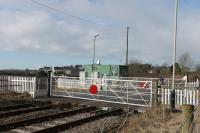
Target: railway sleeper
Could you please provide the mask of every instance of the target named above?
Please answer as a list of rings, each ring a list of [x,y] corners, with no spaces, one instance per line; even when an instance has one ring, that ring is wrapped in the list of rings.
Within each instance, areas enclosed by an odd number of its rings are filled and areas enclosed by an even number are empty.
[[[37,106],[42,105],[49,104],[52,102],[50,101],[42,101],[38,102],[39,101],[35,102],[34,102],[22,104],[18,104],[7,106],[0,107],[0,111],[6,111],[16,109],[25,108],[33,106]]]
[[[12,110],[0,113],[0,118],[6,118],[4,117],[14,116],[26,113],[30,113],[31,112],[45,110],[55,108],[62,108],[62,109],[66,108],[70,108],[71,106],[72,105],[68,103],[68,104],[53,105],[51,104],[46,105],[42,106],[41,105],[33,107],[23,108],[18,109],[16,110]]]
[[[84,112],[96,110],[98,108],[95,106],[88,106],[90,107],[85,107],[77,108],[65,111],[64,111],[57,113],[48,115],[35,118],[32,118],[19,121],[7,123],[5,124],[0,124],[0,131],[6,131],[20,127],[22,127],[37,123],[41,123],[42,122],[56,119],[61,118],[68,116],[77,114],[78,113],[82,113]]]
[[[116,109],[114,110],[108,111],[97,114],[93,116],[88,117],[81,119],[75,121],[69,122],[55,126],[40,130],[32,132],[33,133],[56,133],[70,129],[84,124],[93,121],[100,119],[104,117],[111,116],[121,115],[123,111],[121,110],[123,109]]]

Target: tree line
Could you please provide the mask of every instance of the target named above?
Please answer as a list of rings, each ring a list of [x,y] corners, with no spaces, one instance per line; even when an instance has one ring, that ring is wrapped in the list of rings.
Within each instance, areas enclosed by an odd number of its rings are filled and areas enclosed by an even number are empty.
[[[143,62],[137,59],[132,59],[129,63],[129,70],[128,72],[130,77],[136,77],[134,76],[141,77],[171,77],[173,70],[173,66],[174,65],[165,63],[161,65],[154,65],[147,63],[141,63]],[[194,61],[189,53],[184,53],[180,55],[176,63],[175,64],[176,75],[180,77],[185,75],[189,75],[191,79],[192,78],[199,78],[200,72],[200,63],[197,63]]]

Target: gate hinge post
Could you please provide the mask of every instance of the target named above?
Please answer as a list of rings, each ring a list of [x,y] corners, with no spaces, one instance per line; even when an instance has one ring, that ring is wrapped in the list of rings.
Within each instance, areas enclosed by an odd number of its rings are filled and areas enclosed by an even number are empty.
[[[52,93],[52,71],[48,71],[48,97],[51,97]]]

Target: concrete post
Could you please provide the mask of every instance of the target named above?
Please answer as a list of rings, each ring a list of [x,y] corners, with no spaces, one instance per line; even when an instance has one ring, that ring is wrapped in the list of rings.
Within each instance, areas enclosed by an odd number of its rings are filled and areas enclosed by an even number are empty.
[[[183,120],[182,133],[189,133],[187,132],[191,131],[193,119],[194,119],[194,113],[193,115],[194,109],[194,105],[183,105],[182,108],[183,114],[182,112],[183,116]]]

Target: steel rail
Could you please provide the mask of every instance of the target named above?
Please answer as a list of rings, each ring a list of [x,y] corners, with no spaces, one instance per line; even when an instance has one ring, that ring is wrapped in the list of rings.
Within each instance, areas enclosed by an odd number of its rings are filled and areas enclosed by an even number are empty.
[[[20,127],[27,126],[33,124],[42,122],[52,120],[59,118],[62,118],[66,116],[75,115],[75,114],[84,112],[96,110],[97,109],[96,106],[89,106],[91,107],[86,107],[78,108],[70,110],[64,111],[57,113],[51,114],[44,116],[39,116],[41,117],[27,119],[14,122],[12,122],[4,124],[0,124],[0,131],[6,131]]]
[[[103,113],[97,114],[93,116],[88,117],[74,121],[62,124],[55,126],[40,130],[33,132],[31,133],[56,133],[76,127],[86,123],[90,123],[89,122],[97,120],[107,116],[120,115],[122,114],[122,109],[117,109]]]
[[[68,104],[63,104],[57,105],[47,104],[49,105],[40,106],[25,108],[14,110],[12,110],[0,113],[0,118],[6,118],[4,117],[14,116],[26,113],[34,112],[35,111],[39,111],[46,110],[54,108],[68,108],[72,105]]]
[[[14,109],[25,108],[33,106],[40,105],[50,104],[52,102],[48,101],[42,101],[38,102],[34,102],[22,104],[11,105],[9,106],[4,106],[0,107],[0,111],[6,111]]]

